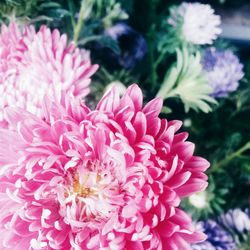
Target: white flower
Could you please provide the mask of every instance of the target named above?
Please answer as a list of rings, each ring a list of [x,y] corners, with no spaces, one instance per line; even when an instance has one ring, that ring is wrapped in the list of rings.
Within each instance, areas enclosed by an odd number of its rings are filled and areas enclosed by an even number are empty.
[[[172,12],[169,21],[169,23],[175,26],[179,23],[182,25],[181,32],[184,39],[188,42],[195,44],[201,45],[208,44],[212,44],[213,42],[218,36],[221,32],[221,28],[219,26],[221,22],[220,16],[214,14],[214,10],[212,9],[210,5],[206,4],[194,3],[182,3],[176,10]],[[179,17],[181,20],[181,22],[178,22]]]
[[[206,192],[202,191],[204,192],[202,192],[195,194],[191,195],[189,198],[189,202],[195,207],[199,209],[203,209],[208,206],[207,196]]]

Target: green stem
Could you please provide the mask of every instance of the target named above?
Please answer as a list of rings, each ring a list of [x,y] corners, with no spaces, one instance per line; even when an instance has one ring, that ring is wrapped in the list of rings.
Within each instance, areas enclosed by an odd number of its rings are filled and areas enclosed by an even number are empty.
[[[71,22],[73,28],[74,30],[76,23],[75,25],[75,20],[73,14],[74,16],[73,12],[74,14],[74,2],[73,4],[72,0],[68,0],[68,4],[69,10],[71,14],[70,16]]]
[[[156,67],[154,65],[154,34],[154,27],[151,27],[151,30],[149,34],[149,57],[151,68],[150,76],[151,86],[151,90],[154,91],[156,87],[157,83],[157,74]]]
[[[99,1],[96,1],[97,8],[96,15],[98,18],[101,18],[103,6],[101,5],[103,5],[103,1],[101,0],[97,0]]]
[[[236,158],[240,157],[244,152],[250,149],[250,142],[247,143],[235,152],[231,154],[224,159],[220,161],[214,165],[213,166],[210,171],[208,171],[209,173],[214,172],[215,172],[219,169],[227,165],[228,163]]]
[[[77,43],[77,42],[79,38],[80,32],[82,28],[84,19],[84,13],[85,11],[84,6],[85,8],[84,2],[86,1],[82,0],[81,2],[81,6],[79,14],[79,17],[74,29],[74,34],[73,38],[75,43]]]
[[[157,59],[154,63],[153,67],[156,69],[154,70],[156,70],[158,66],[161,62],[165,56],[165,53],[161,53]]]

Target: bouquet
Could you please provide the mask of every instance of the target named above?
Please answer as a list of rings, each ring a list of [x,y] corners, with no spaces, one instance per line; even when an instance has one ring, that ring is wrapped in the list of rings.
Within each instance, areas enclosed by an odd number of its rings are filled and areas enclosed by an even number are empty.
[[[183,2],[179,4],[167,4],[161,0],[146,1],[142,11],[142,4],[135,1],[105,0],[53,1],[41,0],[31,1],[13,0],[0,3],[0,17],[2,22],[0,38],[0,249],[29,250],[61,249],[126,250],[138,249],[147,250],[189,250],[249,249],[250,235],[249,187],[250,179],[250,134],[248,122],[250,96],[249,87],[248,62],[241,53],[240,49],[221,38],[223,20],[210,4]]]

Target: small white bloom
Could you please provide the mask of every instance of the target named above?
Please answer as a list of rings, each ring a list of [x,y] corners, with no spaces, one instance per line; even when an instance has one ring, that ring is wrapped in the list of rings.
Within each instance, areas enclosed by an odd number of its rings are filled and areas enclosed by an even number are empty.
[[[183,125],[186,127],[191,127],[192,125],[192,120],[188,118],[184,120]]]
[[[206,207],[207,205],[207,197],[206,192],[199,192],[201,193],[194,194],[189,197],[189,202],[195,207],[199,209],[202,209]]]
[[[213,40],[217,39],[218,35],[221,33],[221,29],[219,26],[221,22],[220,16],[214,14],[214,10],[212,9],[210,5],[206,4],[194,3],[183,3],[170,15],[172,15],[169,20],[170,25],[177,24],[177,18],[181,18],[182,22],[180,22],[182,26],[182,35],[185,40],[191,43],[201,45],[208,44],[212,44]]]

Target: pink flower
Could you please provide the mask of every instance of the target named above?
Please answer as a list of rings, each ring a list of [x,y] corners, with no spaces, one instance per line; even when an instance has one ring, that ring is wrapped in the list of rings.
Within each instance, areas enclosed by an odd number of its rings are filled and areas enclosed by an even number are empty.
[[[51,30],[43,25],[37,33],[33,26],[25,26],[22,30],[18,28],[17,23],[11,23],[8,27],[2,24],[0,38],[0,122],[4,120],[2,109],[7,106],[16,106],[21,107],[39,116],[42,116],[41,103],[44,95],[47,94],[55,98],[60,99],[62,90],[76,97],[81,98],[85,97],[89,91],[90,77],[97,69],[97,65],[91,65],[88,51],[77,49],[73,43],[67,43],[67,37],[65,34],[61,35],[58,30]]]
[[[179,207],[182,198],[205,189],[207,185],[207,176],[203,173],[210,164],[204,159],[193,155],[194,145],[186,140],[187,133],[177,132],[182,124],[178,121],[168,121],[158,117],[162,107],[162,99],[156,98],[143,107],[143,99],[141,89],[136,85],[132,85],[121,98],[115,89],[110,90],[102,99],[93,111],[82,103],[69,98],[62,98],[62,106],[46,97],[43,106],[43,120],[21,109],[5,108],[6,118],[14,130],[0,129],[0,136],[0,209],[0,230],[1,236],[0,249],[66,249],[139,250],[143,249],[186,250],[191,249],[190,244],[204,239],[204,234],[195,231],[190,218]]]

